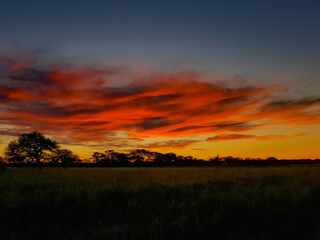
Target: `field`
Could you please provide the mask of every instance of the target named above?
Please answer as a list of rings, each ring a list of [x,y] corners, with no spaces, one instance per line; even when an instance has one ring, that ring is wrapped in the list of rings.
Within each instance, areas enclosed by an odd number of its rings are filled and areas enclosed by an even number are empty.
[[[316,239],[320,239],[320,168],[315,166],[301,166],[297,167],[258,167],[172,168],[44,168],[40,170],[33,168],[10,168],[0,171],[0,239],[150,239]]]

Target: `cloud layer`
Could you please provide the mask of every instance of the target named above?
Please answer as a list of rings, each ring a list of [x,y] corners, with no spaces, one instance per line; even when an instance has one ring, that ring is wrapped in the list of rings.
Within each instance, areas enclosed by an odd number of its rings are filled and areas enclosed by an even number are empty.
[[[245,85],[235,87],[217,83],[215,78],[206,76],[205,82],[202,75],[192,72],[186,72],[174,74],[150,74],[143,76],[139,74],[132,74],[129,68],[101,67],[84,67],[69,65],[62,66],[55,64],[43,66],[36,58],[28,56],[2,56],[0,58],[0,123],[2,135],[11,135],[21,132],[36,130],[65,138],[74,143],[103,141],[113,132],[123,132],[128,139],[165,138],[187,138],[183,140],[170,140],[145,144],[137,143],[137,146],[153,147],[155,148],[168,146],[181,147],[195,143],[197,140],[188,140],[187,137],[191,137],[212,134],[223,134],[209,139],[207,141],[251,138],[260,139],[252,135],[244,135],[239,133],[273,124],[295,124],[300,123],[316,124],[320,123],[320,96],[299,99],[279,100],[282,93],[279,89],[273,86],[261,86]]]

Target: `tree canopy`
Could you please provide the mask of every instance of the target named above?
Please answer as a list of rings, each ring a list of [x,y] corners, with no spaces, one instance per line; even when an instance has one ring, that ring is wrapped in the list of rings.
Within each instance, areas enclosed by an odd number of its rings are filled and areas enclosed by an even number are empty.
[[[61,163],[65,168],[71,164],[77,162],[81,162],[78,156],[75,154],[70,150],[66,149],[61,149],[59,148],[54,150],[52,155],[51,156],[51,162],[56,163]]]
[[[47,151],[53,152],[54,150],[58,149],[58,143],[53,140],[44,136],[43,134],[35,131],[36,132],[32,132],[26,133],[19,135],[18,139],[10,142],[5,151],[5,155],[6,155],[9,161],[22,162],[26,160],[29,160],[37,163],[39,167],[41,162],[43,159],[46,152]]]
[[[233,156],[221,157],[218,155],[215,157],[210,157],[208,161],[190,156],[181,156],[174,153],[163,153],[142,149],[133,150],[128,153],[120,152],[113,150],[106,150],[102,153],[98,152],[94,152],[91,159],[91,162],[85,160],[83,161],[75,154],[71,150],[61,148],[56,141],[46,137],[41,133],[36,131],[22,134],[16,139],[10,142],[5,151],[6,158],[0,158],[0,167],[4,168],[8,164],[23,166],[25,162],[28,165],[37,165],[40,169],[42,165],[49,166],[63,166],[66,168],[70,166],[93,166],[110,167],[117,166],[121,167],[130,166],[219,166],[253,164],[281,164],[279,163],[287,164],[288,161],[284,160],[278,160],[274,157],[270,157],[266,159],[261,159],[249,158],[245,159],[232,157]],[[305,159],[306,162],[319,163],[320,159],[313,160]]]

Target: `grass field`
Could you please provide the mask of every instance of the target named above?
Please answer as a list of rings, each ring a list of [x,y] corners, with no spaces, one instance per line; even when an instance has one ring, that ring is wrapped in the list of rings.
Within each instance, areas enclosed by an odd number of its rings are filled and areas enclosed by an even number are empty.
[[[313,166],[301,166],[297,167],[270,167],[260,168],[256,167],[196,168],[73,168],[66,169],[58,168],[44,168],[40,170],[32,168],[13,168],[0,171],[0,239],[165,239],[320,239],[320,168]]]

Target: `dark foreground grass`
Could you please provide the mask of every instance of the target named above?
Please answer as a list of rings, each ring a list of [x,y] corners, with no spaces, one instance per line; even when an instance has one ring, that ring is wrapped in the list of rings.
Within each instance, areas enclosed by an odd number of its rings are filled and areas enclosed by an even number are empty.
[[[8,169],[0,172],[0,239],[170,239],[320,239],[320,169],[315,167],[276,168],[164,168],[152,169],[148,168],[138,169],[42,169]]]

